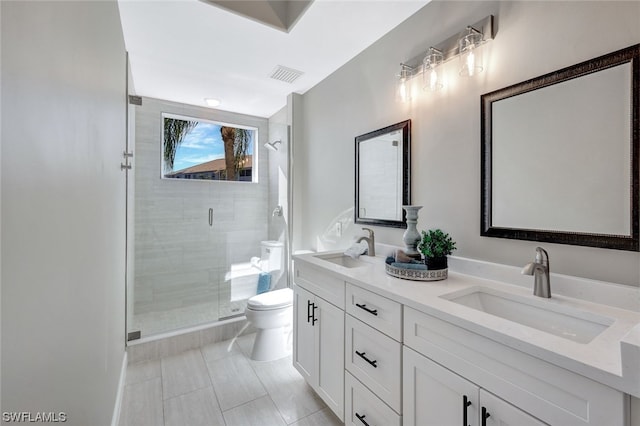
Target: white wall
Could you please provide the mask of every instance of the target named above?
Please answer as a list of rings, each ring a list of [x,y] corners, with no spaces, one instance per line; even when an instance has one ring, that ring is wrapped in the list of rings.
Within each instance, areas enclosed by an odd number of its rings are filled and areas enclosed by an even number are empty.
[[[18,2],[2,1],[2,42],[2,195],[2,411],[67,412],[69,425],[105,425],[111,422],[124,352],[124,316],[125,174],[120,169],[125,140],[125,50],[116,2]]]
[[[2,225],[2,148],[1,150],[2,144],[2,31],[0,31],[0,223]],[[2,378],[2,260],[2,226],[0,225],[0,376]],[[2,410],[2,384],[0,378],[0,411]],[[0,7],[0,24],[2,21],[2,7]]]
[[[2,222],[2,206],[1,202],[2,198],[2,181],[1,177],[2,175],[1,158],[2,112],[2,83],[1,85],[2,77],[2,31],[0,31],[0,225]],[[1,260],[2,256],[2,238],[1,225],[0,228],[0,379],[2,376],[2,310],[1,308],[2,304],[2,264]],[[2,387],[0,381],[0,412],[2,408]],[[2,9],[0,6],[0,24],[2,21]]]
[[[334,242],[325,235],[333,222],[346,215],[353,215],[354,193],[354,137],[406,119],[412,119],[412,204],[423,205],[418,224],[419,229],[441,228],[450,233],[458,243],[456,255],[514,265],[523,265],[532,260],[537,242],[480,237],[480,95],[516,83],[640,42],[640,2],[535,2],[433,1],[303,96],[304,137],[294,140],[296,170],[304,170],[305,178],[295,181],[297,210],[293,221],[302,227],[299,246],[326,249],[349,246],[354,235],[363,232],[351,222],[343,238]],[[398,71],[398,64],[425,52],[429,46],[440,42],[489,14],[495,15],[497,27],[496,38],[483,47],[487,62],[484,72],[472,80],[457,77],[457,60],[446,63],[444,69],[449,85],[439,93],[420,92],[418,97],[405,105],[394,101],[394,76]],[[543,243],[551,255],[552,271],[636,286],[640,285],[640,253]],[[377,227],[376,234],[378,242],[402,245],[402,230]]]

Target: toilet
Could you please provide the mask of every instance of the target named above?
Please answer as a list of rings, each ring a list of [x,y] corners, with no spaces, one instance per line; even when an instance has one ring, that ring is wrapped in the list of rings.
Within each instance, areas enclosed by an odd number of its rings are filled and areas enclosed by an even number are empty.
[[[265,292],[255,295],[248,300],[245,314],[248,320],[257,330],[252,352],[251,359],[259,361],[270,361],[288,356],[290,352],[289,337],[291,331],[293,311],[293,293],[291,289],[285,288]],[[272,274],[271,285],[274,285],[273,281],[277,276],[276,272],[283,270],[283,243],[276,241],[261,241],[261,249],[260,268],[263,272]],[[257,288],[262,291],[261,286]]]
[[[257,330],[252,352],[251,359],[258,361],[270,361],[282,358],[290,354],[289,338],[293,316],[293,292],[289,287],[260,294],[249,298],[245,314],[247,319]]]

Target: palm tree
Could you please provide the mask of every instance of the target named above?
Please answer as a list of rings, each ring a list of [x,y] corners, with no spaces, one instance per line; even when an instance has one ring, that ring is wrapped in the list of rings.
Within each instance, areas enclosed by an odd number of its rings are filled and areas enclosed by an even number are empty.
[[[239,176],[239,172],[246,160],[251,139],[251,131],[246,129],[237,128],[222,126],[220,130],[224,146],[226,174],[226,180],[238,180]]]
[[[174,162],[177,149],[184,139],[185,136],[197,126],[198,122],[196,121],[189,121],[164,117],[164,159],[167,172],[173,170]]]

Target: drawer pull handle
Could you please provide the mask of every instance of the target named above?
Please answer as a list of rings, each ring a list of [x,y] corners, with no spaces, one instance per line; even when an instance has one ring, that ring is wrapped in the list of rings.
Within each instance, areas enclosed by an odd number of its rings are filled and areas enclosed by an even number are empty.
[[[354,305],[364,310],[373,315],[377,316],[378,314],[377,309],[372,310],[368,308],[367,308],[366,304],[359,304],[357,303]]]
[[[313,302],[312,313],[312,325],[316,325],[315,324],[318,320],[318,318],[316,318],[316,310],[319,306],[314,303]]]
[[[490,417],[490,413],[487,411],[486,407],[483,406],[482,409],[482,426],[487,426],[487,421],[485,420]]]
[[[472,404],[470,400],[469,402],[467,395],[463,395],[463,426],[469,426],[468,423],[468,415],[467,408]]]
[[[364,360],[375,368],[377,368],[377,360],[371,360],[366,357],[366,352],[360,352],[356,351],[354,352]]]
[[[359,420],[366,426],[371,426],[364,420],[366,416],[367,415],[360,415],[356,412],[355,414],[358,419]]]
[[[308,301],[307,310],[307,322],[309,323],[313,317],[313,313],[312,315],[311,310],[312,303],[309,299]]]

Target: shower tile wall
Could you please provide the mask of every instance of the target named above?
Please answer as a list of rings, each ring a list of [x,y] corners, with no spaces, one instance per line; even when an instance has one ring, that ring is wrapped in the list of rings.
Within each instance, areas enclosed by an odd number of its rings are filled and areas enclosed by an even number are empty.
[[[142,336],[212,321],[237,313],[231,311],[240,307],[228,305],[230,288],[224,277],[232,264],[249,262],[252,256],[260,256],[260,241],[267,239],[271,213],[268,209],[268,152],[263,146],[268,136],[268,123],[266,119],[180,104],[143,97],[142,106],[136,106],[135,209],[135,266],[133,323],[129,331],[142,329]],[[161,179],[162,112],[229,123],[258,127],[258,183],[216,182]],[[214,225],[210,228],[208,220],[209,207],[214,210]]]
[[[289,215],[287,202],[288,156],[288,146],[289,144],[287,126],[287,110],[286,106],[269,118],[269,142],[280,140],[281,142],[276,152],[269,152],[268,170],[269,176],[269,197],[268,201],[269,223],[269,240],[273,240],[285,242],[287,233],[286,227]],[[287,276],[285,268],[279,274],[272,274],[273,284],[275,288],[282,288],[287,286]],[[283,210],[283,216],[273,216],[272,213],[277,206],[282,206]]]

